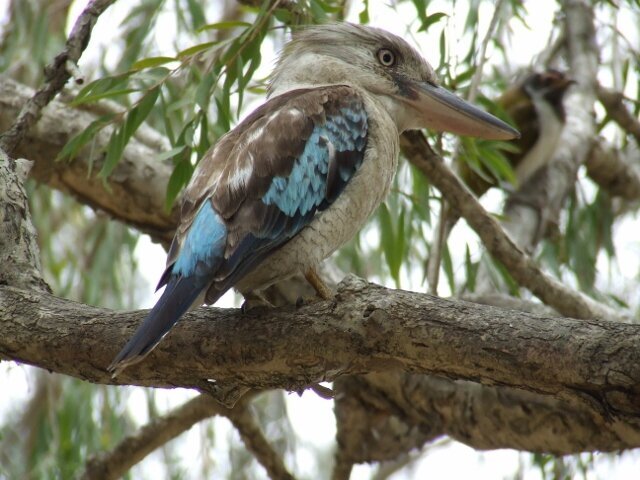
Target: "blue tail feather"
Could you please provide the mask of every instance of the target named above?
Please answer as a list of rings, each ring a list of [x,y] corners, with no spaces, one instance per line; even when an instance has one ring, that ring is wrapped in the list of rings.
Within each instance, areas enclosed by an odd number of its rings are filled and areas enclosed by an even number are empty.
[[[207,287],[207,283],[201,276],[185,277],[172,274],[161,297],[132,337],[107,369],[113,373],[141,360],[145,355],[151,351],[164,336],[190,307],[200,294]]]

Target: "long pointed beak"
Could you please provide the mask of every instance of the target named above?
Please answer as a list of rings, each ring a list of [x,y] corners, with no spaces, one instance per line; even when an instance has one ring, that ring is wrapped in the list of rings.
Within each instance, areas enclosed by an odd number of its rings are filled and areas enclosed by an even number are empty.
[[[508,124],[488,113],[463,100],[444,88],[424,82],[414,83],[416,95],[408,101],[419,114],[422,126],[433,130],[450,132],[461,135],[470,136],[493,140],[507,140],[520,137],[520,133]]]

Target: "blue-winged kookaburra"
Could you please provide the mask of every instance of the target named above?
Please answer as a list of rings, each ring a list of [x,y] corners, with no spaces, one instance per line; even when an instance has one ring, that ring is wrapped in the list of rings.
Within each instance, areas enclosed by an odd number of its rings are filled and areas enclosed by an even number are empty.
[[[519,133],[503,122],[460,99],[438,85],[432,67],[404,40],[383,30],[346,23],[311,27],[296,33],[284,49],[272,75],[267,101],[217,142],[201,160],[182,198],[181,220],[168,254],[166,269],[158,284],[166,289],[137,331],[108,368],[116,372],[144,358],[189,308],[216,301],[233,286],[244,294],[260,290],[299,271],[312,280],[314,267],[354,236],[387,194],[397,167],[400,133],[409,129],[426,128],[491,139],[512,139]]]

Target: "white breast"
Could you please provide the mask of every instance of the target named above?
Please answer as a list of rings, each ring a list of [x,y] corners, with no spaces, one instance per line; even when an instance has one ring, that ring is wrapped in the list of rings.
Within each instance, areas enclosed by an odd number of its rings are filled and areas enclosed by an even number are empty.
[[[528,181],[535,172],[543,166],[550,162],[555,151],[562,131],[563,125],[551,106],[545,99],[534,99],[534,106],[537,112],[540,129],[539,137],[534,145],[529,151],[516,168],[515,174],[518,182],[518,186],[521,186]]]
[[[316,215],[310,224],[304,228],[292,239],[274,253],[235,286],[242,293],[263,289],[282,279],[316,266],[340,247],[353,238],[386,196],[388,192],[397,167],[399,148],[399,135],[395,124],[382,106],[373,99],[365,97],[365,107],[368,113],[369,131],[367,147],[362,165],[349,182],[342,193],[328,209]]]

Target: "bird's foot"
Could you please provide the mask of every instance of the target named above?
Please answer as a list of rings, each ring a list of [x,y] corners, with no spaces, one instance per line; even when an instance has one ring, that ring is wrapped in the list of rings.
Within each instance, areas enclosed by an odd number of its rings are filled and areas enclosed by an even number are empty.
[[[307,281],[314,289],[319,297],[324,300],[328,300],[333,298],[334,294],[332,290],[328,287],[313,268],[311,268],[305,272],[304,276]]]
[[[274,308],[274,306],[269,301],[259,294],[253,291],[252,293],[245,295],[245,300],[241,307],[242,313],[255,313],[265,309]]]

